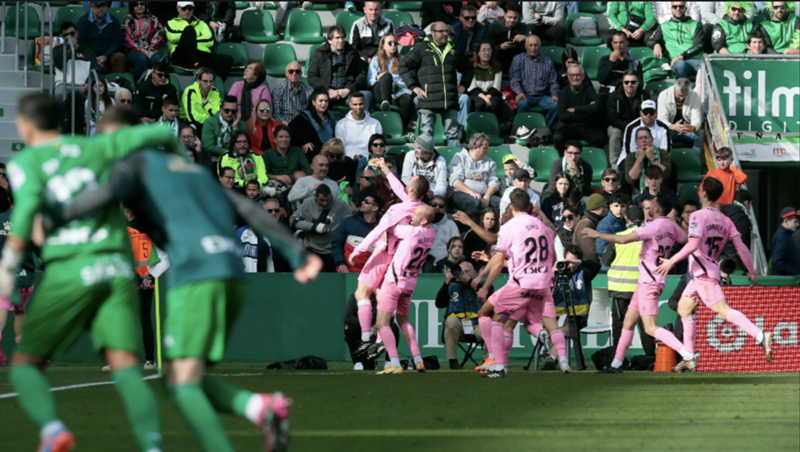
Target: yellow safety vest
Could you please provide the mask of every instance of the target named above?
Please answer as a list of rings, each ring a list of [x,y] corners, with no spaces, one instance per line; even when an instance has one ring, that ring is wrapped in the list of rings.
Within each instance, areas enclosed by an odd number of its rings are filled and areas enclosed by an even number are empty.
[[[615,244],[616,248],[616,256],[607,274],[608,282],[608,290],[614,292],[628,292],[633,293],[637,287],[639,276],[638,264],[640,260],[641,242],[637,241],[626,244]],[[623,231],[616,234],[618,235],[626,235],[640,228],[635,226]]]

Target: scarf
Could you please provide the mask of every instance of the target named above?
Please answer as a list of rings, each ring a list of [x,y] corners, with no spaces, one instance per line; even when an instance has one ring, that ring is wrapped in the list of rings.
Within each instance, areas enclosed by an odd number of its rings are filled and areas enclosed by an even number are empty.
[[[640,179],[639,177],[640,183],[640,193],[648,193],[650,192],[645,190],[647,190],[644,174],[645,169],[650,166],[650,161],[648,158],[643,164],[641,170]],[[654,146],[654,157],[656,161],[661,162],[660,157],[660,149]]]
[[[739,202],[734,200],[732,204],[743,210],[747,216],[752,226],[752,217],[751,219],[750,211],[746,206]]]
[[[581,166],[579,161],[576,165],[578,168],[580,174],[576,175],[571,174],[567,160],[566,156],[562,158],[562,170],[567,174],[572,175],[573,182],[576,187],[580,188],[580,181],[583,176],[583,170]]]
[[[168,123],[164,122],[164,118],[163,116],[159,119],[159,123],[163,125],[165,124],[169,126],[172,130],[175,136],[178,136],[179,133],[178,128],[178,122],[177,118],[172,121],[173,122]]]
[[[251,90],[256,88],[260,84],[256,81],[252,82],[243,81],[243,86],[241,104],[241,111],[243,116],[246,115],[253,114],[253,110],[251,95]]]
[[[248,152],[244,155],[237,155],[236,158],[238,160],[239,164],[237,171],[240,179],[244,181],[251,179],[256,179],[256,166],[255,161],[253,157],[252,152]],[[254,177],[248,177],[252,175]]]
[[[218,113],[221,125],[219,134],[217,137],[217,146],[228,149],[232,133],[232,125],[227,123],[222,117],[222,111]]]

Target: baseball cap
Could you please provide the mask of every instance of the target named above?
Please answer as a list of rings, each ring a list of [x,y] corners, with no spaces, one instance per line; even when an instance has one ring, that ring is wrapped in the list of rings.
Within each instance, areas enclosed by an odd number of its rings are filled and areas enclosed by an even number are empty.
[[[414,143],[416,148],[420,148],[423,152],[432,154],[435,150],[433,137],[423,134],[416,138]]]
[[[586,210],[589,211],[595,210],[602,207],[602,206],[607,204],[605,198],[600,194],[595,193],[590,196],[589,197],[586,202]]]
[[[512,154],[506,154],[502,159],[502,163],[504,164],[508,162],[516,159],[516,156]]]
[[[514,172],[513,177],[513,179],[518,180],[524,178],[531,179],[530,175],[527,170],[522,169],[518,169]]]
[[[655,101],[651,100],[645,100],[641,105],[640,110],[651,109],[657,109],[657,105]]]
[[[780,217],[782,221],[790,217],[795,216],[800,216],[800,212],[799,214],[794,208],[790,207],[785,207],[787,208],[782,209],[780,213]]]
[[[185,2],[177,2],[177,6],[182,8],[188,6],[190,6],[195,7],[194,2],[187,2],[183,1]]]

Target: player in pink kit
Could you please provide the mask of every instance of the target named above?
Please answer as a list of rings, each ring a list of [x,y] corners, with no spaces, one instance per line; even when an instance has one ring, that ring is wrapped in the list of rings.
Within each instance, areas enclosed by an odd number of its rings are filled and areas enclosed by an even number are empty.
[[[408,319],[412,294],[417,283],[418,275],[433,244],[436,234],[434,229],[428,225],[433,221],[434,212],[431,207],[423,204],[414,209],[409,225],[395,225],[392,232],[399,241],[388,268],[378,296],[377,317],[377,326],[391,363],[379,374],[396,374],[403,373],[394,336],[390,326],[392,315],[396,313],[397,322],[411,351],[418,372],[426,372],[414,330]]]
[[[642,241],[639,268],[639,280],[624,319],[620,340],[616,346],[615,358],[609,367],[598,373],[622,373],[621,367],[626,354],[632,342],[635,327],[641,317],[646,333],[664,342],[668,331],[658,326],[657,320],[659,308],[659,301],[667,276],[656,273],[655,269],[661,264],[660,259],[667,257],[676,242],[681,243],[685,242],[685,232],[667,216],[672,210],[672,202],[666,194],[659,193],[651,206],[652,221],[648,222],[645,227],[624,235],[610,234],[603,234],[591,229],[584,229],[583,235],[590,238],[599,238],[612,243],[625,244],[637,241]]]
[[[771,362],[773,333],[760,330],[745,315],[729,306],[719,283],[721,277],[718,260],[728,240],[732,240],[737,252],[747,268],[751,285],[755,285],[758,279],[752,264],[752,256],[731,220],[715,207],[715,203],[720,197],[724,190],[722,183],[715,178],[707,177],[702,183],[700,197],[703,208],[691,214],[689,222],[689,241],[681,251],[670,259],[662,259],[662,263],[656,270],[659,274],[666,275],[674,264],[690,256],[689,268],[692,278],[685,289],[679,302],[678,310],[684,329],[684,344],[671,335],[672,342],[664,342],[682,355],[683,361],[674,368],[674,372],[695,371],[697,364],[695,350],[696,326],[692,316],[700,300],[723,320],[728,321],[739,327],[756,340],[764,349],[767,362]]]
[[[501,227],[494,255],[488,264],[490,268],[484,285],[478,292],[478,299],[486,302],[489,287],[494,283],[504,265],[504,261],[508,260],[509,281],[493,294],[489,300],[495,306],[491,334],[491,340],[495,363],[493,369],[486,373],[484,378],[506,377],[508,359],[513,340],[514,329],[519,321],[526,319],[532,324],[542,321],[548,329],[552,329],[551,338],[558,352],[561,370],[565,373],[571,372],[566,354],[566,344],[563,334],[555,323],[555,307],[551,292],[552,270],[554,259],[553,245],[554,233],[540,220],[527,213],[530,209],[530,198],[528,194],[516,188],[510,195],[513,218]],[[541,316],[552,309],[552,318]]]

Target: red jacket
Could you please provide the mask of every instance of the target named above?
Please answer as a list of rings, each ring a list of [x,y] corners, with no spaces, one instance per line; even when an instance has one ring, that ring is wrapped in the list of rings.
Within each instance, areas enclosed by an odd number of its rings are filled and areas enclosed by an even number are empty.
[[[248,135],[251,142],[251,151],[259,155],[263,154],[261,147],[263,136],[263,129],[258,123],[254,134],[249,120],[246,122]],[[274,133],[275,128],[281,124],[281,122],[272,121],[268,121],[267,125],[269,145],[268,148],[275,148]]]

